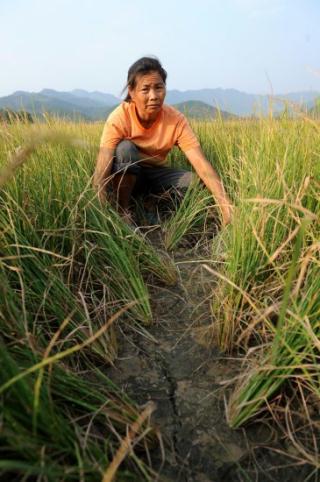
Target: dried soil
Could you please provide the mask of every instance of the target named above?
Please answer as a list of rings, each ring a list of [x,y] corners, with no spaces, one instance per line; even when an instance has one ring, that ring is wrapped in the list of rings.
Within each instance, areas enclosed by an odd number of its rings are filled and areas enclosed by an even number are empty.
[[[224,382],[237,376],[241,369],[241,360],[225,356],[199,336],[202,327],[210,324],[210,299],[214,283],[212,275],[205,270],[202,262],[206,249],[196,247],[190,250],[190,245],[177,250],[174,254],[180,281],[172,288],[156,285],[149,286],[155,323],[148,329],[148,336],[126,329],[119,338],[119,356],[114,365],[108,369],[108,376],[141,406],[152,399],[157,405],[152,421],[161,434],[165,453],[158,447],[150,451],[151,464],[158,474],[157,480],[181,482],[238,481],[305,481],[308,471],[306,467],[294,466],[292,458],[286,457],[280,434],[270,425],[259,422],[240,430],[233,430],[227,425],[225,404],[231,385]],[[159,245],[160,241],[153,233],[153,241]]]

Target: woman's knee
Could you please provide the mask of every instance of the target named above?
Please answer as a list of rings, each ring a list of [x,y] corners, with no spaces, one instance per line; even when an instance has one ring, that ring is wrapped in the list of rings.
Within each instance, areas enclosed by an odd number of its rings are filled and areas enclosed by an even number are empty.
[[[129,140],[124,140],[120,141],[116,148],[115,154],[119,162],[128,162],[132,159],[136,158],[138,153],[138,150],[135,144]]]
[[[140,171],[140,167],[138,164],[140,160],[140,154],[135,144],[129,140],[124,140],[120,141],[116,148],[115,153],[115,158],[113,164],[113,172],[122,172],[126,171],[126,172],[138,175]]]

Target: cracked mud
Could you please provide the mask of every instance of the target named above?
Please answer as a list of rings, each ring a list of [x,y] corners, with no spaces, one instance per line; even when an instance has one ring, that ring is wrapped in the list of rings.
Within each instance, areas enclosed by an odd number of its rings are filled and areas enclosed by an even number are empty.
[[[210,323],[209,296],[212,292],[213,282],[212,275],[203,269],[202,265],[181,260],[181,253],[176,261],[181,281],[174,287],[151,286],[150,291],[155,323],[148,329],[149,337],[130,331],[121,332],[119,356],[114,365],[107,370],[108,376],[141,406],[151,399],[158,405],[151,421],[160,431],[165,449],[164,458],[159,448],[151,452],[152,466],[159,473],[157,480],[168,482],[251,481],[305,481],[305,473],[302,468],[288,467],[291,461],[272,449],[281,450],[281,439],[267,425],[255,423],[244,430],[231,430],[227,423],[225,412],[225,402],[229,390],[223,382],[236,376],[241,368],[240,360],[224,357],[218,350],[199,342],[198,327]],[[279,466],[286,464],[285,470]]]

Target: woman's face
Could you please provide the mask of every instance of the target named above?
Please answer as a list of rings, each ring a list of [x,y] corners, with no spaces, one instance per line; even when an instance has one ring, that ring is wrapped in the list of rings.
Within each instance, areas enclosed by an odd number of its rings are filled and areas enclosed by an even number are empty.
[[[160,111],[163,104],[166,93],[166,87],[159,73],[155,71],[153,71],[147,74],[137,76],[135,86],[132,90],[129,86],[129,92],[131,99],[135,104],[140,118],[146,120],[155,119]]]

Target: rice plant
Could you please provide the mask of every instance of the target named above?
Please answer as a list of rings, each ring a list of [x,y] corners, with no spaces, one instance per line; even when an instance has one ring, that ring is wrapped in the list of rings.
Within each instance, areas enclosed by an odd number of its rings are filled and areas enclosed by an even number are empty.
[[[195,225],[203,226],[207,218],[210,207],[212,208],[214,201],[210,192],[202,186],[201,188],[198,180],[195,180],[187,190],[173,215],[161,226],[165,234],[164,239],[164,244],[168,250],[173,250],[178,244],[186,233],[192,230]]]
[[[118,470],[119,480],[152,480],[153,475],[133,453],[125,469],[120,465],[126,457],[128,438],[133,437],[142,426],[150,437],[145,421],[149,411],[139,414],[134,404],[105,377],[99,366],[114,359],[117,352],[116,326],[105,324],[124,306],[129,307],[115,323],[142,323],[147,325],[153,320],[147,283],[156,279],[169,285],[175,285],[177,275],[174,263],[166,253],[159,252],[145,237],[125,224],[110,205],[101,206],[91,188],[91,181],[102,125],[66,122],[49,117],[31,127],[20,121],[0,126],[0,363],[2,428],[0,434],[0,475],[14,480],[39,478],[45,480],[101,480],[107,469]],[[272,405],[274,397],[300,384],[319,401],[319,278],[320,157],[319,124],[313,119],[293,119],[281,119],[199,122],[192,123],[206,156],[218,172],[235,206],[233,222],[213,239],[210,268],[213,273],[212,325],[208,328],[223,351],[244,354],[243,373],[228,403],[228,418],[232,427],[238,427]],[[167,249],[174,250],[185,234],[198,226],[205,234],[207,213],[214,203],[211,193],[195,184],[188,191],[174,215],[163,225]],[[172,165],[190,168],[181,152],[174,150],[169,158]]]
[[[133,309],[133,317],[147,323],[152,319],[147,288],[141,273],[150,272],[168,284],[174,284],[176,277],[176,270],[169,258],[158,254],[146,240],[128,228],[117,214],[107,205],[103,210],[94,199],[95,194],[90,191],[90,176],[93,170],[93,159],[81,150],[65,145],[67,141],[62,136],[63,144],[60,138],[60,130],[56,135],[42,135],[45,143],[25,141],[26,146],[36,146],[37,150],[17,172],[2,195],[2,223],[7,254],[13,256],[22,250],[23,254],[22,262],[33,253],[33,260],[46,259],[46,269],[51,271],[50,278],[54,277],[56,270],[66,285],[65,289],[81,289],[84,285],[78,286],[76,278],[90,283],[90,279],[95,279],[95,284],[100,283],[100,287],[119,303],[134,299],[139,301]],[[59,258],[59,269],[51,269]],[[25,147],[25,156],[30,154],[30,149]],[[53,139],[55,144],[46,144]],[[59,298],[51,293],[50,298]],[[69,176],[69,185],[65,183]],[[53,286],[60,282],[54,281]]]
[[[165,262],[145,239],[132,232],[111,208],[101,209],[90,187],[95,149],[86,142],[74,143],[69,141],[82,136],[75,132],[75,126],[54,121],[51,125],[37,125],[39,136],[22,123],[17,123],[1,133],[0,156],[2,190],[0,196],[0,307],[1,369],[0,380],[2,423],[0,438],[1,461],[0,474],[12,480],[31,480],[35,476],[49,480],[101,480],[110,463],[119,440],[139,416],[133,403],[105,377],[97,365],[114,359],[117,349],[113,326],[106,321],[116,319],[111,315],[124,305],[129,308],[121,311],[123,322],[125,310],[127,320],[149,322],[152,318],[145,276],[149,272],[170,283],[174,282],[175,270],[173,263]],[[149,480],[150,471],[134,454],[129,468],[118,468],[119,477],[124,480]],[[24,146],[13,154],[9,154],[20,145]],[[142,430],[149,433],[144,422]]]
[[[312,393],[316,404],[320,401],[319,356],[319,331],[320,285],[319,259],[320,209],[319,199],[320,174],[318,125],[308,121],[277,120],[269,119],[254,123],[251,130],[244,124],[238,124],[239,135],[234,131],[234,137],[228,139],[223,133],[221,142],[226,144],[217,151],[225,156],[224,161],[234,189],[233,195],[236,206],[233,223],[213,241],[213,261],[219,263],[217,269],[211,269],[217,280],[216,287],[213,293],[212,312],[213,319],[212,330],[221,349],[245,354],[242,370],[228,404],[227,415],[231,427],[239,427],[268,408],[276,417],[277,400],[283,400],[288,386],[300,399],[300,403],[305,405],[302,389]],[[314,435],[311,445],[314,453],[304,452],[301,442],[288,433],[306,462],[318,468],[317,455],[319,448]],[[313,423],[305,410],[305,425]],[[285,411],[286,428],[290,415]]]
[[[264,348],[263,353],[255,365],[236,388],[231,397],[228,410],[230,423],[233,427],[238,427],[263,409],[265,404],[279,389],[287,380],[302,379],[304,383],[320,400],[319,349],[320,325],[319,321],[320,305],[320,278],[319,243],[310,247],[309,252],[303,256],[300,263],[301,268],[307,264],[304,275],[303,284],[299,290],[292,289],[292,280],[287,280],[286,288],[287,296],[284,296],[280,310],[278,323],[275,328],[274,337],[271,344]],[[290,296],[289,290],[294,291]],[[312,252],[311,258],[308,256]]]
[[[84,377],[60,366],[56,366],[43,376],[35,414],[36,378],[30,377],[19,380],[3,393],[0,400],[2,425],[0,433],[0,475],[8,480],[31,480],[35,476],[51,481],[60,480],[85,480],[100,481],[112,458],[117,439],[112,433],[125,434],[126,426],[137,418],[139,412],[133,407],[133,402],[125,398],[96,367],[91,376]],[[38,356],[19,343],[10,343],[9,348],[2,340],[0,344],[0,354],[1,364],[0,383],[1,387],[10,379],[35,362]],[[131,470],[120,468],[118,474],[121,480],[135,480],[132,464]],[[146,480],[141,472],[138,480]],[[134,471],[139,472],[140,462]],[[143,469],[148,473],[148,468]]]
[[[233,222],[213,243],[213,260],[222,263],[221,280],[213,298],[212,309],[214,322],[213,326],[219,346],[226,351],[230,351],[238,344],[242,345],[248,338],[243,336],[243,332],[249,328],[253,318],[259,318],[269,306],[278,302],[293,245],[302,215],[315,219],[314,211],[317,203],[312,194],[320,175],[319,163],[316,156],[317,138],[308,126],[295,123],[288,125],[275,121],[264,121],[260,131],[250,133],[244,126],[241,140],[235,139],[240,145],[237,172],[237,179],[232,180],[237,185],[234,197],[236,206]],[[258,329],[252,331],[252,335],[261,342],[266,325],[261,322]],[[234,172],[235,159],[226,159],[225,163],[230,165],[230,175]],[[304,131],[301,138],[299,130]],[[299,143],[300,138],[304,140]]]

